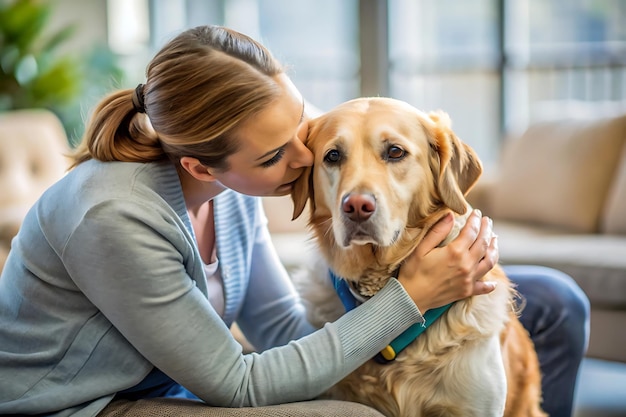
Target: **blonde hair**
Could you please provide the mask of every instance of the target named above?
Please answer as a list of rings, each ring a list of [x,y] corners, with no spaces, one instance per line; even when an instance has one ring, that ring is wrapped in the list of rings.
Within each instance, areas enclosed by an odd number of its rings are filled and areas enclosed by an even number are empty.
[[[149,162],[167,159],[177,160],[184,156],[196,157],[202,164],[218,169],[228,169],[226,158],[238,150],[239,142],[236,137],[236,130],[244,121],[262,110],[281,94],[274,76],[283,72],[282,67],[266,48],[248,36],[220,26],[200,26],[181,33],[158,52],[147,68],[145,85],[136,92],[132,89],[117,91],[106,97],[97,105],[88,124],[82,141],[74,155],[74,166],[93,158],[102,161]],[[142,108],[137,109],[137,101],[141,102]]]

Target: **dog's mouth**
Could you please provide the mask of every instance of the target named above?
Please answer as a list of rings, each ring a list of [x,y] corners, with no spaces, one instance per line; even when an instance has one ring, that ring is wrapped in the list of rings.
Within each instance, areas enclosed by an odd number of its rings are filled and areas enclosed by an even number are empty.
[[[370,220],[363,222],[355,222],[347,218],[343,217],[340,223],[341,227],[338,231],[342,237],[340,241],[345,248],[351,245],[362,245],[371,244],[380,245],[381,242],[379,230],[375,223]]]
[[[347,247],[351,245],[364,245],[369,244],[380,245],[380,242],[375,237],[365,233],[357,232],[353,233],[353,234],[345,236],[343,243],[344,246]]]
[[[355,245],[359,246],[370,244],[381,247],[385,247],[393,245],[398,239],[401,233],[401,229],[396,229],[391,235],[390,237],[383,237],[378,227],[373,224],[344,224],[344,230],[342,242],[344,247],[348,247],[351,245]]]
[[[369,244],[380,246],[375,241],[364,238],[355,238],[346,243],[345,241],[344,245],[346,248],[352,246],[352,245],[359,246],[363,246]]]

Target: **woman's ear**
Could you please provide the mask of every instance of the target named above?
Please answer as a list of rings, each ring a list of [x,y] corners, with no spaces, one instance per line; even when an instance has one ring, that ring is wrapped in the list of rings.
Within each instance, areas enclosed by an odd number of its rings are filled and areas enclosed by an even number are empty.
[[[209,168],[202,164],[198,159],[191,157],[184,157],[180,158],[180,164],[183,169],[187,172],[194,178],[201,181],[215,181],[216,179],[211,173]]]

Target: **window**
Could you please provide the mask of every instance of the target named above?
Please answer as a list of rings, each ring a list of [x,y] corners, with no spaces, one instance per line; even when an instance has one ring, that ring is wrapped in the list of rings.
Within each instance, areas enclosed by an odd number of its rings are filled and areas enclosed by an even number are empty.
[[[499,51],[498,16],[496,0],[389,0],[389,65],[390,95],[408,102],[425,111],[441,109],[450,114],[454,129],[461,139],[471,145],[484,160],[493,159],[498,148],[499,128]]]
[[[280,0],[152,0],[153,42],[154,52],[164,44],[170,37],[184,29],[204,24],[219,24],[233,28],[262,41],[287,68],[289,74],[306,99],[322,109],[328,109],[359,94],[358,0],[326,0],[304,1]]]
[[[506,49],[507,63],[504,68],[506,123],[509,128],[523,127],[534,120],[560,113],[568,113],[574,115],[611,113],[624,110],[626,102],[626,29],[623,23],[626,16],[626,3],[619,0],[553,0],[548,2],[540,0],[526,0],[519,2],[507,1],[506,28]]]
[[[289,74],[307,99],[324,110],[360,95],[387,95],[404,100],[423,110],[441,109],[451,114],[456,133],[477,151],[487,168],[496,160],[502,139],[508,132],[524,128],[534,119],[567,113],[573,115],[626,111],[626,6],[622,0],[262,0],[132,0],[149,2],[151,22],[151,54],[173,35],[186,28],[202,24],[222,24],[237,29],[262,41],[289,69]],[[143,76],[144,61],[140,67],[139,79]]]
[[[626,25],[626,2],[613,0],[389,0],[389,34],[390,50],[389,63],[390,95],[403,99],[425,110],[440,108],[451,114],[455,130],[460,137],[476,149],[488,169],[497,157],[501,140],[507,133],[523,129],[532,121],[546,117],[594,115],[626,111]]]

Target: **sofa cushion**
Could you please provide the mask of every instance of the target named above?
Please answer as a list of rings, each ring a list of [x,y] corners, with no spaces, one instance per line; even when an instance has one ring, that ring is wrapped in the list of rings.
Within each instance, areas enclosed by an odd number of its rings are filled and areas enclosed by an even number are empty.
[[[601,229],[602,233],[626,235],[626,144],[622,150],[621,157],[614,180],[609,191],[603,217],[602,218]]]
[[[492,216],[500,218],[566,228],[574,232],[589,233],[599,231],[600,216],[620,154],[621,147],[626,137],[626,115],[621,117],[587,120],[569,119],[539,122],[528,128],[519,138],[508,140],[505,145],[498,173],[500,177],[493,191]]]
[[[531,227],[525,224],[497,220],[494,226],[494,231],[498,235],[500,262],[505,265],[510,264],[542,265],[558,269],[570,275],[579,285],[587,295],[594,308],[619,309],[626,309],[626,237],[597,234],[587,234],[569,233],[541,226]]]

